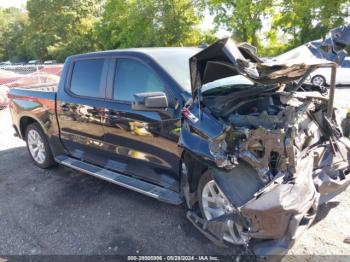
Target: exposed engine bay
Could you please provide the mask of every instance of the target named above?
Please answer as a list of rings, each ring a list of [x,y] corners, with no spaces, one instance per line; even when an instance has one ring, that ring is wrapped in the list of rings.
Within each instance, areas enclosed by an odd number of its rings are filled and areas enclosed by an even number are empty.
[[[252,238],[271,239],[281,239],[288,230],[291,220],[295,219],[295,225],[304,224],[304,228],[311,224],[316,215],[318,205],[324,202],[345,185],[350,184],[350,170],[349,166],[350,152],[350,140],[342,135],[342,131],[326,117],[327,102],[323,97],[313,94],[303,93],[297,95],[283,92],[279,94],[270,94],[242,102],[227,117],[227,127],[224,134],[210,141],[209,147],[218,167],[231,171],[225,172],[217,172],[217,182],[231,202],[250,223],[246,232],[242,231],[242,236],[247,235]],[[236,167],[244,164],[247,178],[238,183],[244,185],[246,193],[236,193],[243,189],[234,186],[238,181],[228,180],[223,176],[231,174],[235,177]],[[290,233],[290,238],[294,239],[298,234],[296,225]],[[231,184],[229,189],[226,183]],[[242,172],[240,167],[237,171]]]
[[[304,64],[285,66],[267,65],[249,56],[249,62],[244,66],[237,60],[228,65],[234,56],[226,55],[231,48],[223,49],[223,45],[218,45],[222,53],[214,59],[214,48],[197,56],[192,62],[192,66],[196,65],[193,78],[196,86],[193,102],[184,109],[183,114],[185,119],[182,130],[181,144],[207,165],[224,203],[230,202],[229,207],[216,216],[211,215],[202,217],[194,212],[189,212],[188,217],[199,230],[216,243],[221,244],[228,242],[238,245],[247,245],[251,239],[258,240],[253,249],[254,254],[260,256],[285,254],[298,236],[313,223],[319,206],[344,190],[350,183],[350,140],[344,133],[341,122],[330,98],[319,92],[298,92],[294,87],[302,84],[294,81],[302,81],[312,68]],[[237,75],[242,75],[255,82],[250,84],[246,82],[222,85],[207,87],[206,83],[211,83],[223,77],[231,77]],[[247,60],[247,53],[241,52],[243,57]],[[329,60],[325,60],[321,64],[329,64]]]
[[[303,151],[309,147],[314,146],[328,139],[326,124],[328,121],[324,117],[327,107],[324,100],[313,97],[308,97],[307,93],[304,93],[298,97],[290,93],[274,93],[260,96],[240,103],[233,108],[226,120],[229,125],[225,133],[225,140],[222,135],[217,139],[212,139],[210,143],[211,152],[215,157],[217,165],[228,169],[234,167],[237,161],[236,158],[240,158],[262,171],[259,173],[270,173],[268,177],[264,175],[261,179],[268,181],[279,172],[291,171],[295,170],[296,159]],[[219,145],[216,143],[223,143],[226,145]]]

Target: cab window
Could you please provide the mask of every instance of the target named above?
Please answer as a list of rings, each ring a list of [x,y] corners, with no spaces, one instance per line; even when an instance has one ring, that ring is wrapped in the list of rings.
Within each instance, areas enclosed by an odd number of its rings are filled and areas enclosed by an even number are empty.
[[[118,59],[116,69],[114,84],[114,93],[113,98],[116,100],[132,102],[133,100],[133,95],[137,93],[161,91],[165,91],[164,85],[157,75],[148,67],[144,64],[136,60],[130,59]]]
[[[100,91],[101,87],[102,75],[104,63],[104,59],[94,59],[92,60],[84,60],[75,62],[74,64],[71,81],[70,90],[73,93],[77,95],[87,97],[102,98],[104,97],[103,92]]]

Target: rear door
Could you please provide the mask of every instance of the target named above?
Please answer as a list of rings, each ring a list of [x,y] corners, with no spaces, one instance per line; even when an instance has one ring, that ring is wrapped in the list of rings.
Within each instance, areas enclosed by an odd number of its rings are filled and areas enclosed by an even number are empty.
[[[344,60],[341,66],[337,68],[337,83],[346,85],[350,84],[350,60]]]
[[[153,63],[130,57],[123,57],[115,60],[114,64],[111,68],[111,73],[112,79],[110,99],[106,102],[104,126],[105,132],[103,140],[108,146],[109,157],[108,168],[117,170],[166,187],[174,190],[178,190],[178,177],[180,153],[177,145],[180,128],[180,104],[170,85],[171,84],[166,77],[157,71]],[[154,92],[159,91],[166,93],[170,106],[166,109],[154,111],[137,111],[133,110],[131,105],[134,98],[133,94],[144,92]]]
[[[102,145],[102,139],[104,132],[102,124],[102,119],[104,115],[104,104],[106,85],[106,80],[109,64],[107,59],[98,57],[88,57],[90,58],[79,59],[68,64],[67,78],[63,85],[60,86],[57,98],[57,115],[60,128],[60,136],[63,144],[71,156],[96,164],[103,164],[104,159],[99,156],[99,152]]]

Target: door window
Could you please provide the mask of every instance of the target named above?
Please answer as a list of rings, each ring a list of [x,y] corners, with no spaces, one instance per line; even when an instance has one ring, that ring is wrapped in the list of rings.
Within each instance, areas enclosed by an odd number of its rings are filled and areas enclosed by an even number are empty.
[[[81,96],[89,97],[104,98],[103,92],[101,92],[101,87],[102,75],[104,63],[104,59],[95,59],[93,60],[87,60],[79,61],[75,62],[72,75],[71,82],[70,90],[75,94]]]
[[[115,100],[128,101],[130,102],[133,101],[133,95],[137,93],[148,92],[165,91],[164,85],[158,77],[152,70],[142,63],[136,60],[128,59],[118,59],[117,63],[115,79],[114,84],[114,94],[113,96]]]

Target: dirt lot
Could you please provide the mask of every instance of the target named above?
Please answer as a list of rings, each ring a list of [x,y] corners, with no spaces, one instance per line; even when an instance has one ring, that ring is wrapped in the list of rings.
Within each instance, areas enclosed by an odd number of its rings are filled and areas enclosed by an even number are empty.
[[[238,250],[227,250],[216,247],[196,230],[185,217],[184,206],[171,206],[81,173],[62,167],[57,167],[50,170],[42,170],[32,165],[24,143],[12,135],[11,120],[7,110],[2,110],[0,114],[0,249],[0,255],[23,254],[134,254],[164,255],[175,254],[179,255],[198,254],[235,254]],[[344,238],[350,235],[350,188],[348,190],[321,207],[315,224],[302,236],[294,247],[290,250],[290,254],[350,255],[350,245],[343,243]],[[337,105],[349,103],[350,91],[342,88],[338,93]],[[349,261],[350,257],[338,257],[334,260]]]

